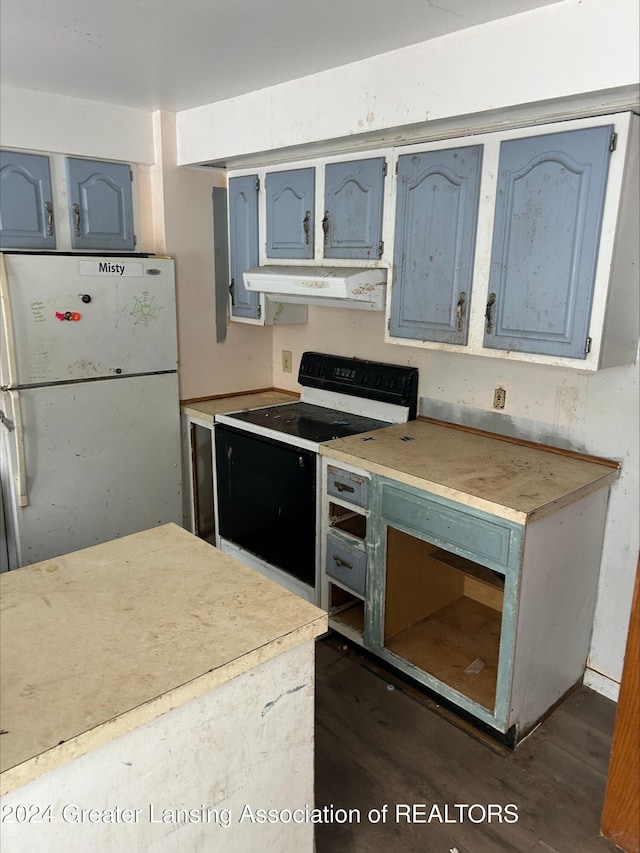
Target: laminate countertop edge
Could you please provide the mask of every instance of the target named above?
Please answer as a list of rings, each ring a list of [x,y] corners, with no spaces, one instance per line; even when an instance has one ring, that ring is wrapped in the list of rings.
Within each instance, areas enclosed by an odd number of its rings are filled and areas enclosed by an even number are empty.
[[[198,697],[319,636],[328,630],[328,617],[324,615],[234,660],[145,703],[104,723],[0,773],[0,796],[4,796],[49,772],[121,736]]]
[[[606,460],[598,461],[563,456],[543,448],[505,443],[499,439],[420,421],[411,422],[359,436],[335,440],[319,447],[322,456],[437,496],[521,525],[540,519],[615,482],[620,477],[620,467]]]

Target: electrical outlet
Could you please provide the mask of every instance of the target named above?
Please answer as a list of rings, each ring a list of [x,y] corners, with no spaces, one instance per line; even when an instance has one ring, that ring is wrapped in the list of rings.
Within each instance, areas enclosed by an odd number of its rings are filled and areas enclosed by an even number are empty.
[[[288,373],[292,372],[292,351],[282,350],[282,371]]]
[[[506,401],[506,389],[501,387],[497,387],[494,392],[493,407],[497,409],[504,409]]]

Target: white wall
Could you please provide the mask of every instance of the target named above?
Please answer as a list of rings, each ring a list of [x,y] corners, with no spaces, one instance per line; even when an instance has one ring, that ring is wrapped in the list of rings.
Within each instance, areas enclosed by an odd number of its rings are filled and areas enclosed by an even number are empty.
[[[151,111],[49,94],[38,91],[2,87],[0,94],[0,146],[8,148],[31,149],[64,154],[148,164],[154,163],[154,143]]]
[[[155,252],[168,254],[176,259],[180,391],[181,400],[272,386],[271,362],[272,358],[271,328],[252,327],[235,323],[229,325],[225,342],[217,345],[215,319],[212,187],[225,184],[224,176],[212,169],[179,169],[176,164],[175,135],[175,115],[170,113],[155,113],[154,118],[156,145],[156,165],[150,169],[151,199]]]
[[[244,155],[369,133],[374,136],[390,129],[418,125],[428,134],[430,124],[453,118],[464,128],[462,117],[598,92],[603,103],[612,103],[606,92],[638,85],[638,0],[570,0],[468,29],[426,42],[213,104],[178,113],[178,162],[182,164],[228,160]]]

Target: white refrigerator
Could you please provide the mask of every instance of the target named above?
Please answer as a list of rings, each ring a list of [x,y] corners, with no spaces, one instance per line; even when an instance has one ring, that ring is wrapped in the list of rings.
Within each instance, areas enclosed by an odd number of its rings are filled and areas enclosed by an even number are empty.
[[[0,255],[1,338],[0,347],[0,470],[1,482],[0,567],[13,569],[168,522],[182,523],[180,431],[174,274],[173,260],[163,258],[6,254]]]

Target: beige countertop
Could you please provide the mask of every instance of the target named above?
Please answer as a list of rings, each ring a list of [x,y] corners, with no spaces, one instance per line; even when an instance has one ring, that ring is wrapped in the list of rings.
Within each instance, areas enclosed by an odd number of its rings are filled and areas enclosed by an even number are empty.
[[[1,576],[0,663],[2,690],[0,701],[0,794],[4,794],[303,643],[327,630],[327,614],[174,524],[170,524],[7,573]]]
[[[372,432],[331,441],[321,447],[321,454],[363,469],[519,523],[532,521],[611,483],[619,477],[619,468],[616,463],[591,461],[533,446],[519,444],[425,421],[416,420]]]
[[[212,423],[215,415],[251,408],[256,408],[290,402],[294,402],[299,399],[299,395],[283,391],[267,390],[216,398],[193,402],[186,402],[181,404],[181,413]]]

